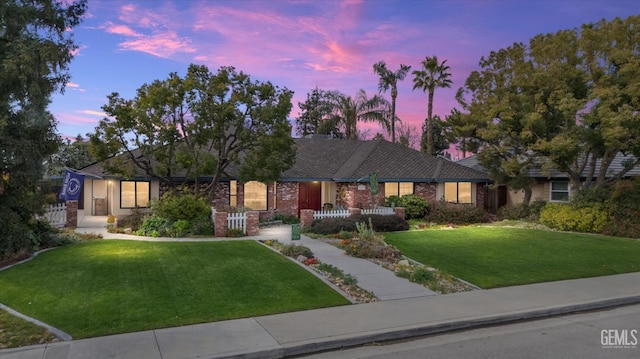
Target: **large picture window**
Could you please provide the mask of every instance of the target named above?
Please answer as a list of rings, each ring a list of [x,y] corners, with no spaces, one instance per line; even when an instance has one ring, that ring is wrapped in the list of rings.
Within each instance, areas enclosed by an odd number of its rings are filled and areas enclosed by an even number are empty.
[[[150,182],[144,181],[121,181],[120,189],[121,189],[120,197],[121,201],[120,208],[144,208],[148,207],[150,198]]]
[[[444,185],[444,197],[445,201],[455,203],[464,203],[468,204],[472,203],[472,187],[470,182],[446,182]]]
[[[245,183],[244,188],[244,207],[250,208],[252,210],[267,210],[267,186],[261,182],[253,181]]]
[[[385,193],[385,197],[396,196],[402,196],[408,194],[414,194],[414,182],[384,182]]]
[[[552,181],[550,189],[550,201],[554,201],[567,202],[569,199],[569,186],[568,182],[564,181]]]

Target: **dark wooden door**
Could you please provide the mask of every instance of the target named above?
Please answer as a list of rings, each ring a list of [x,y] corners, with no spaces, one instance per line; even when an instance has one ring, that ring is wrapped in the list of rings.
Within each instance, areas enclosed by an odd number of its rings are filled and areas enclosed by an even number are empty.
[[[322,205],[321,200],[321,182],[299,182],[299,209],[307,209],[320,210]]]

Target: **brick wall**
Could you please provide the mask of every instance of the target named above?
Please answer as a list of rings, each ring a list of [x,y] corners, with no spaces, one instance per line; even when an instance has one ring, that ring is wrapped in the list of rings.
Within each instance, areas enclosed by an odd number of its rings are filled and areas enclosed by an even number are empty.
[[[476,206],[480,208],[485,209],[485,203],[486,185],[483,183],[477,183],[476,188]]]
[[[66,201],[66,209],[67,219],[65,227],[72,228],[76,228],[78,224],[78,201]]]
[[[299,197],[298,199],[298,182],[277,182],[276,194],[277,194],[276,206],[277,212],[291,216],[298,216]]]
[[[414,188],[414,193],[418,196],[428,201],[437,201],[436,194],[436,183],[415,183]]]
[[[371,195],[369,187],[369,183],[337,183],[337,193],[338,193],[336,201],[338,205],[344,208],[361,208],[368,209],[373,208],[377,205],[384,205],[384,191],[382,188],[377,195]]]

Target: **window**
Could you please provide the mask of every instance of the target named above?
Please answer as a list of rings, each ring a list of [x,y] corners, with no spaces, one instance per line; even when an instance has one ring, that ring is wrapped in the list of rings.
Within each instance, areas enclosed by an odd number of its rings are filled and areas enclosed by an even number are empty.
[[[444,185],[444,197],[445,201],[449,202],[458,203],[472,203],[472,187],[470,182],[446,182]]]
[[[121,195],[120,197],[121,201],[120,208],[135,208],[137,207],[142,208],[148,207],[150,196],[150,182],[132,181],[121,181]]]
[[[400,196],[408,194],[414,194],[414,182],[384,182],[385,190],[385,197],[396,196]]]
[[[230,188],[229,191],[229,204],[232,208],[233,207],[237,206],[237,181],[233,180],[232,179],[229,183]]]
[[[267,186],[260,182],[253,181],[244,184],[244,206],[253,210],[267,210]]]
[[[567,181],[553,182],[552,180],[550,190],[550,201],[558,201],[567,202],[569,199],[569,185]]]

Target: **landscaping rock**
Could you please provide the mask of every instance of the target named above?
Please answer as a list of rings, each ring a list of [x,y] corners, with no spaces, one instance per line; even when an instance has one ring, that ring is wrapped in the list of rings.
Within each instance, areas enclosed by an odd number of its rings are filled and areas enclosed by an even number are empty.
[[[303,255],[299,255],[296,259],[298,262],[303,263],[309,259],[307,257]]]
[[[406,267],[410,266],[410,264],[408,260],[406,259],[402,259],[404,260],[400,260],[398,263],[399,266],[403,266]]]
[[[132,228],[125,228],[124,231],[125,234],[131,234],[132,232]]]

